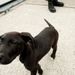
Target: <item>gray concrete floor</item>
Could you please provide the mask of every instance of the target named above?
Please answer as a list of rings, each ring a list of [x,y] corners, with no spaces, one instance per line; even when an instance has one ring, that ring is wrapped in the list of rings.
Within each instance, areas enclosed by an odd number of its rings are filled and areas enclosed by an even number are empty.
[[[0,35],[6,32],[14,31],[23,32],[29,32],[33,35],[31,36],[35,36],[47,26],[48,25],[44,22],[44,18],[48,20],[58,31],[59,33],[59,37],[58,48],[56,58],[57,59],[53,60],[50,57],[50,55],[52,51],[52,48],[51,51],[38,63],[40,63],[44,71],[43,75],[75,75],[75,48],[74,50],[75,46],[75,0],[65,0],[67,1],[63,0],[59,0],[62,1],[66,4],[65,5],[64,7],[56,7],[57,11],[58,12],[54,13],[49,12],[47,5],[47,2],[42,0],[34,1],[36,0],[29,0],[23,3],[18,6],[15,7],[12,11],[7,14],[0,17]],[[0,65],[0,75],[30,75],[30,72],[25,69],[23,65],[23,64],[20,63],[19,58],[18,56],[11,64],[7,65]]]

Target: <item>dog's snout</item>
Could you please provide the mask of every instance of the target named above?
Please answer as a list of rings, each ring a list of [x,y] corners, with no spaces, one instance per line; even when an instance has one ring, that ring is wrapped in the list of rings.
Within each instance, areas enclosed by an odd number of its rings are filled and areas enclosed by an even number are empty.
[[[2,53],[0,53],[0,61],[2,61],[4,57],[4,54]]]

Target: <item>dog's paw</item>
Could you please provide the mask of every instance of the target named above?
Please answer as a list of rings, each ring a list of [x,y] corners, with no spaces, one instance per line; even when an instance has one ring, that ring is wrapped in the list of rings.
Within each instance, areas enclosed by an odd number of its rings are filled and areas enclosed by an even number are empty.
[[[39,75],[42,75],[43,74],[43,70],[41,69],[39,70],[38,71]]]
[[[55,59],[55,54],[54,56],[52,53],[51,58]]]

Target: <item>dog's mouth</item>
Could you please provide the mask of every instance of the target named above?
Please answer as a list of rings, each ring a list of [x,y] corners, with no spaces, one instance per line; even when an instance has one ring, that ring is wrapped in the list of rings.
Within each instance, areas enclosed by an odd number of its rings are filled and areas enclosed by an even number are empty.
[[[0,64],[6,65],[7,64],[11,63],[13,61],[9,60],[2,60],[1,62],[0,60]]]
[[[0,64],[6,65],[11,63],[14,59],[16,57],[9,58],[11,57],[5,56],[4,58],[0,58]]]

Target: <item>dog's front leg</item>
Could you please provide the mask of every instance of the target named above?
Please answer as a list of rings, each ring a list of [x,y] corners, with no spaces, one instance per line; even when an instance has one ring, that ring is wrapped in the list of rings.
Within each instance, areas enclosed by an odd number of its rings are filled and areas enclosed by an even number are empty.
[[[31,75],[36,75],[36,74],[38,70],[39,75],[42,75],[43,74],[43,70],[42,70],[40,65],[38,64],[37,64],[35,69],[31,71]]]
[[[31,75],[36,75],[37,71],[37,69],[36,69],[32,71],[31,70]]]

